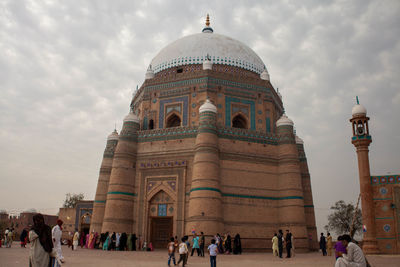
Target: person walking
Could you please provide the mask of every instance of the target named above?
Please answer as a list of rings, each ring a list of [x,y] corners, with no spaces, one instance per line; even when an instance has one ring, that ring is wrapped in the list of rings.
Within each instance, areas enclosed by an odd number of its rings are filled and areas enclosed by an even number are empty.
[[[13,241],[13,233],[14,229],[12,228],[11,228],[8,233],[7,236],[7,247],[10,248],[11,248]]]
[[[52,232],[50,227],[44,223],[44,218],[42,214],[37,214],[33,216],[33,226],[29,233],[29,240],[31,244],[30,248],[29,261],[29,267],[48,267],[50,263],[50,253],[52,252],[53,248],[52,236]]]
[[[212,238],[211,243],[208,247],[208,249],[210,256],[210,263],[211,267],[216,267],[216,259],[218,251],[218,247],[214,244],[216,243],[215,239],[213,239]]]
[[[328,256],[332,256],[332,247],[333,249],[332,237],[328,231],[327,236],[327,252]]]
[[[191,255],[192,257],[195,250],[197,251],[197,255],[200,256],[200,251],[199,240],[200,238],[196,235],[198,234],[194,233],[193,238],[192,244],[193,242],[191,253]]]
[[[182,237],[182,241],[179,245],[179,253],[180,257],[177,264],[179,265],[179,264],[182,260],[182,266],[184,267],[186,263],[185,260],[186,262],[185,258],[186,258],[188,253],[188,249],[187,245],[185,241],[186,241],[185,237]]]
[[[292,241],[291,234],[289,230],[286,230],[286,234],[285,241],[287,254],[286,258],[290,258],[291,256]]]
[[[24,228],[20,236],[21,248],[25,248],[26,247],[27,241],[28,231]]]
[[[203,258],[204,256],[204,251],[205,241],[205,237],[203,232],[201,232],[200,245],[200,253]]]
[[[171,259],[173,260],[173,264],[177,266],[174,254],[175,252],[175,244],[173,236],[172,238],[171,236],[170,241],[167,246],[168,250],[168,266],[170,266]]]
[[[279,257],[282,258],[283,250],[283,233],[281,229],[279,229],[278,234],[278,243]]]
[[[59,219],[57,221],[57,225],[53,227],[52,232],[52,238],[54,247],[57,254],[57,259],[62,263],[66,262],[65,261],[64,258],[62,254],[61,243],[62,231],[62,227],[63,221]]]
[[[185,238],[185,242],[187,246],[187,254],[185,258],[185,264],[186,266],[189,257],[190,245],[189,239],[188,236],[183,237]]]
[[[275,232],[273,239],[272,237],[272,246],[273,256],[279,256],[278,240],[277,232],[276,234]]]
[[[73,236],[72,249],[73,250],[77,250],[77,248],[79,244],[79,233],[77,229],[75,229],[75,232]]]
[[[325,256],[327,255],[326,248],[326,241],[325,237],[323,233],[321,233],[319,245],[320,245],[320,248],[322,252],[322,255]]]

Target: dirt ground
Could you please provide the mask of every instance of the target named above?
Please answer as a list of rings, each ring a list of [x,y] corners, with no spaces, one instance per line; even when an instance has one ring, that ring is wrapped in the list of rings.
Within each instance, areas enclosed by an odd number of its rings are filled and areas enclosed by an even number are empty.
[[[67,246],[63,246],[63,252],[66,262],[63,266],[84,267],[132,267],[130,266],[144,267],[167,266],[167,251],[141,252],[131,252],[109,251],[81,249],[80,248],[76,251],[71,251]],[[253,267],[284,266],[311,267],[334,266],[335,261],[335,257],[324,257],[318,252],[297,254],[294,257],[289,259],[285,258],[281,259],[272,256],[271,253],[245,253],[241,255],[217,255],[217,267]],[[20,247],[16,241],[11,248],[0,247],[0,267],[7,267],[28,266],[29,244],[26,249]],[[376,255],[367,257],[373,267],[383,266],[388,267],[400,267],[400,255]],[[188,261],[188,267],[210,266],[208,254],[203,258],[196,256],[190,257]],[[175,256],[179,259],[179,254]]]

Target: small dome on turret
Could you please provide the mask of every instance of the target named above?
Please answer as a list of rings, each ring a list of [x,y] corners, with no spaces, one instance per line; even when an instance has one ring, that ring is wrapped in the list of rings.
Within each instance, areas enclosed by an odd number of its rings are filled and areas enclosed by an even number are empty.
[[[119,135],[118,134],[117,130],[115,128],[114,131],[108,136],[107,140],[118,140]]]
[[[129,114],[125,117],[123,121],[126,122],[132,122],[139,123],[140,121],[139,122],[139,117],[131,110]]]
[[[265,66],[264,65],[264,69],[263,71],[260,75],[260,77],[263,81],[264,80],[270,81],[270,76]]]
[[[365,116],[367,112],[366,108],[360,104],[357,104],[353,106],[352,111],[352,115],[353,117],[358,116]]]
[[[295,138],[296,144],[302,144],[300,145],[304,144],[304,142],[301,138],[296,135]]]
[[[200,106],[199,111],[199,113],[206,112],[208,111],[211,112],[217,113],[217,109],[216,106],[211,103],[209,99],[208,98],[204,104]]]
[[[286,114],[283,114],[280,119],[276,122],[276,126],[278,127],[287,125],[292,126],[294,125],[293,121],[291,119],[286,116]]]
[[[152,68],[151,64],[150,64],[145,75],[145,80],[151,79],[155,77],[154,70],[153,72]]]
[[[209,56],[208,54],[206,58],[203,62],[203,70],[212,70],[213,63],[209,60]]]

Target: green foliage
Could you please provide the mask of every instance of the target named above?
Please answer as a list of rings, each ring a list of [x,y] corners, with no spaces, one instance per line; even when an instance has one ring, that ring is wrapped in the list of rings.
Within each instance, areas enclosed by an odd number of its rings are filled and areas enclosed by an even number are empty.
[[[351,229],[352,222],[354,217],[354,213],[356,212],[355,222],[354,223],[354,227],[352,235],[355,234],[360,233],[362,228],[362,216],[361,211],[358,207],[357,211],[355,207],[352,203],[347,204],[342,200],[335,202],[335,205],[330,208],[334,212],[328,216],[328,224],[326,228],[330,230],[333,230],[336,234],[340,235],[345,234],[349,234]]]
[[[63,205],[64,208],[75,208],[77,203],[78,202],[84,199],[84,195],[83,193],[77,194],[66,193],[66,198]]]

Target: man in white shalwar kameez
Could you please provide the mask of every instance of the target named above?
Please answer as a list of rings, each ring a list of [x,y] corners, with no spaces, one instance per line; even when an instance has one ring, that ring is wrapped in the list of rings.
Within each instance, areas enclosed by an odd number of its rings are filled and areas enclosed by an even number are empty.
[[[351,241],[351,237],[348,235],[343,235],[343,240],[341,241],[344,247],[345,245],[347,252],[346,254],[339,252],[338,253],[339,257],[336,262],[335,267],[366,267],[366,260],[364,255],[360,247]]]
[[[52,237],[54,248],[57,254],[57,259],[63,263],[65,262],[62,253],[61,245],[62,227],[61,227],[63,223],[61,220],[57,220],[57,225],[53,227],[52,232]]]

